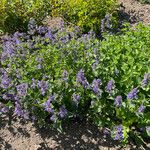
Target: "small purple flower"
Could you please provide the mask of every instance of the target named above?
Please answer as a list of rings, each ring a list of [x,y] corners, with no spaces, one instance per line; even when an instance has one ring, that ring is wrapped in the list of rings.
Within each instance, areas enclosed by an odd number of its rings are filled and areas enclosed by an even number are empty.
[[[94,79],[92,83],[93,91],[94,93],[98,94],[99,92],[99,86],[102,84],[101,79]]]
[[[50,118],[51,121],[55,122],[57,119],[57,117],[54,113]]]
[[[0,112],[5,113],[7,113],[9,110],[9,108],[4,106],[1,110]]]
[[[37,69],[42,69],[42,65],[40,64],[38,64],[37,67]]]
[[[148,83],[150,79],[150,74],[146,73],[144,76],[144,80],[143,78],[141,85],[142,83],[142,87],[145,87]]]
[[[51,30],[49,29],[47,33],[45,34],[45,38],[49,38],[50,40],[54,40],[54,37]]]
[[[14,111],[16,115],[21,116],[23,115],[23,111],[19,102],[16,101],[15,104],[15,111]]]
[[[74,92],[73,97],[73,101],[74,101],[76,105],[78,105],[81,97],[80,96],[79,94],[75,94]]]
[[[114,82],[115,81],[111,80],[107,83],[107,86],[105,87],[107,92],[110,94],[112,94],[112,92],[114,88]]]
[[[37,29],[39,34],[41,34],[41,35],[46,33],[47,32],[47,28],[42,26],[39,26],[38,29]]]
[[[142,104],[138,109],[139,114],[140,113],[143,113],[145,109],[145,106]]]
[[[31,30],[35,29],[36,27],[36,21],[34,19],[30,19],[28,26],[28,29]]]
[[[8,94],[3,94],[3,99],[6,100],[14,100],[15,96],[12,94],[6,93]]]
[[[48,89],[48,82],[46,81],[38,81],[38,85],[41,89],[41,90],[42,95],[46,95],[45,94]]]
[[[146,131],[150,133],[150,126],[147,126],[146,129]]]
[[[27,83],[23,83],[19,85],[17,86],[16,86],[18,94],[21,96],[26,96],[27,94],[28,84]]]
[[[22,116],[20,116],[27,120],[29,119],[29,112],[28,111],[24,109],[23,111],[22,109]]]
[[[114,140],[123,140],[124,136],[123,135],[123,126],[121,125],[117,126],[115,126],[114,131]]]
[[[62,75],[64,81],[67,81],[68,79],[68,73],[65,69]]]
[[[37,83],[35,79],[33,77],[32,79],[32,83],[31,88],[35,89],[35,88],[37,85]]]
[[[114,105],[118,107],[122,106],[122,95],[121,97],[120,95],[116,97],[115,100]]]
[[[7,74],[6,73],[2,75],[1,86],[2,88],[6,89],[10,87],[11,81]]]
[[[135,99],[138,99],[138,95],[137,95],[139,91],[138,88],[134,88],[131,92],[128,93],[127,98],[128,99],[133,99],[131,100]]]
[[[77,82],[82,84],[84,87],[85,88],[86,88],[90,85],[89,84],[85,76],[84,75],[84,71],[82,69],[78,72],[77,77]]]
[[[110,134],[110,130],[108,128],[104,128],[103,131],[104,136],[105,135],[109,135]]]
[[[66,117],[68,113],[68,112],[65,107],[64,105],[59,108],[59,112],[58,115],[62,118]]]
[[[92,65],[92,69],[96,69],[96,68],[99,63],[99,61],[97,59]]]
[[[51,102],[54,100],[54,96],[49,96],[48,100],[43,104],[44,107],[47,112],[51,113],[55,112],[54,111],[51,106]]]

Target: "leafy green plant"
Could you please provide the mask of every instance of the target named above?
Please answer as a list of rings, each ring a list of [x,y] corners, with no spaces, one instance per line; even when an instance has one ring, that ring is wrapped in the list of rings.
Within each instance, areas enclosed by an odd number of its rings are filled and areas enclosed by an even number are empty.
[[[54,31],[45,27],[35,25],[33,20],[28,24],[29,29],[27,33],[16,33],[10,37],[4,38],[3,50],[1,46],[1,77],[0,81],[1,101],[0,106],[1,114],[6,114],[12,109],[14,114],[25,119],[29,119],[36,120],[39,125],[47,125],[60,128],[63,121],[70,121],[78,119],[90,119],[100,127],[106,128],[108,133],[116,140],[120,140],[126,144],[129,136],[139,141],[143,141],[142,137],[149,137],[150,127],[150,119],[149,115],[150,109],[150,81],[150,61],[149,59],[150,53],[149,49],[150,43],[149,39],[150,35],[150,26],[139,25],[132,29],[127,30],[121,35],[104,35],[104,41],[98,40],[93,32],[83,35],[79,33],[79,28],[76,27],[70,30],[66,28],[62,28]]]
[[[46,16],[50,13],[51,7],[49,0],[41,1],[43,0],[30,0],[32,1],[24,0],[23,1],[17,0],[1,0],[0,3],[0,30],[3,30],[4,32],[13,33],[16,31],[27,31],[27,26],[30,19],[31,18],[35,18],[38,23],[42,23],[41,22],[44,18]]]
[[[99,32],[101,28],[101,22],[105,15],[110,14],[112,19],[116,18],[114,17],[116,13],[117,4],[116,6],[117,1],[115,0],[86,0],[88,1],[80,0],[75,0],[77,1],[71,0],[53,0],[52,3],[53,7],[52,8],[52,15],[55,16],[59,16],[59,15],[64,18],[66,22],[72,23],[82,28],[84,32],[88,32],[91,28],[92,29],[97,32]]]
[[[150,0],[137,0],[140,1],[142,3],[148,3],[149,5],[150,1]]]

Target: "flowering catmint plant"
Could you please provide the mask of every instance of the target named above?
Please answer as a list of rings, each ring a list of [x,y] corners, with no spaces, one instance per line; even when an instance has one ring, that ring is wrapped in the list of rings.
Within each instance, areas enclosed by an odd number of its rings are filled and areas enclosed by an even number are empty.
[[[148,83],[150,79],[150,74],[146,73],[144,76],[144,80],[143,78],[141,85],[142,83],[142,87],[145,87]]]
[[[69,80],[68,79],[68,74],[67,70],[64,70],[62,74],[62,79],[65,81]]]
[[[92,65],[92,69],[95,70],[99,63],[99,61],[97,59]]]
[[[9,78],[7,73],[4,73],[2,76],[1,82],[0,86],[5,89],[9,88],[11,84],[11,82],[10,78]]]
[[[123,126],[121,125],[117,125],[119,126],[115,126],[114,129],[114,140],[123,140],[124,139],[123,130]]]
[[[74,93],[73,96],[73,100],[77,106],[78,106],[80,99],[81,98],[79,94]]]
[[[46,92],[48,89],[48,82],[46,81],[38,81],[38,86],[40,87],[42,95],[44,96]]]
[[[146,131],[150,133],[150,126],[146,126]]]
[[[118,107],[122,106],[122,95],[121,97],[120,95],[116,97],[115,100],[114,104],[117,108]]]
[[[17,100],[15,103],[15,110],[14,111],[16,115],[21,116],[23,115],[23,111],[19,102]]]
[[[138,99],[138,95],[137,95],[139,91],[138,88],[134,88],[131,92],[128,93],[127,98],[128,99],[132,99],[130,100],[137,99]]]
[[[33,78],[32,79],[32,83],[31,88],[34,89],[35,89],[37,85],[37,81]]]
[[[47,112],[51,113],[55,112],[54,111],[52,107],[51,104],[54,99],[54,96],[49,96],[48,100],[43,104],[44,107]]]
[[[94,87],[92,89],[95,94],[97,94],[101,91],[99,91],[99,87],[102,83],[101,79],[94,79],[92,83],[92,87]]]
[[[61,117],[59,118],[63,118],[67,116],[68,112],[64,105],[59,108],[59,113],[57,114]]]
[[[5,106],[1,108],[0,112],[4,113],[8,113],[9,112],[9,108]]]
[[[114,87],[114,81],[112,80],[110,80],[107,84],[106,88],[105,86],[106,91],[110,94],[112,94]]]
[[[142,104],[138,109],[138,113],[143,113],[145,109],[145,106]]]
[[[83,88],[88,88],[89,84],[85,76],[84,75],[84,71],[81,69],[78,73],[76,78],[78,79],[76,79],[78,83],[80,83],[85,87]]]
[[[25,97],[27,94],[28,84],[27,83],[23,83],[21,84],[16,86],[18,94],[19,95]]]

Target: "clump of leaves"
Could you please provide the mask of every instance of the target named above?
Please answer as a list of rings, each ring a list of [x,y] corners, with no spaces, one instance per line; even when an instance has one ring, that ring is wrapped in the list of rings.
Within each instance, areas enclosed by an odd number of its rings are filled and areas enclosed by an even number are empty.
[[[80,0],[75,0],[77,1],[71,0],[66,0],[62,1],[58,0],[53,0],[52,3],[52,15],[55,16],[60,16],[64,18],[65,20],[66,21],[74,24],[82,28],[83,30],[83,32],[87,32],[92,29],[96,32],[100,32],[101,28],[101,22],[105,15],[110,14],[110,15],[112,19],[112,23],[115,18],[116,14],[117,2],[116,0],[86,0],[88,1]]]
[[[2,30],[4,32],[13,33],[16,31],[27,31],[27,26],[30,19],[31,18],[36,18],[36,21],[39,23],[49,14],[51,10],[51,6],[49,0],[42,1],[42,0],[31,1],[25,0],[24,1],[16,0],[11,1],[7,0],[1,0],[0,3],[0,30]]]

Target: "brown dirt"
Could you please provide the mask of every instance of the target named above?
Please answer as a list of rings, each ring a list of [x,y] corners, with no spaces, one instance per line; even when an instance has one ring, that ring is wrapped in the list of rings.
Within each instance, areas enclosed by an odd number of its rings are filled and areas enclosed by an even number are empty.
[[[77,123],[70,126],[64,128],[64,132],[63,133],[57,132],[59,131],[44,128],[40,128],[30,122],[24,122],[19,119],[15,119],[13,120],[11,125],[8,125],[8,118],[1,118],[0,129],[0,150],[115,150],[120,149],[119,143],[112,141],[111,137],[106,137],[102,134],[98,128],[93,125],[89,123],[85,123],[81,124]],[[136,149],[135,146],[132,146],[132,149]],[[131,146],[128,146],[127,150],[131,148]]]
[[[123,9],[125,9],[125,11],[129,16],[131,23],[136,24],[138,22],[143,22],[145,24],[150,25],[150,4],[142,4],[136,0],[119,0],[119,2],[122,6]]]

